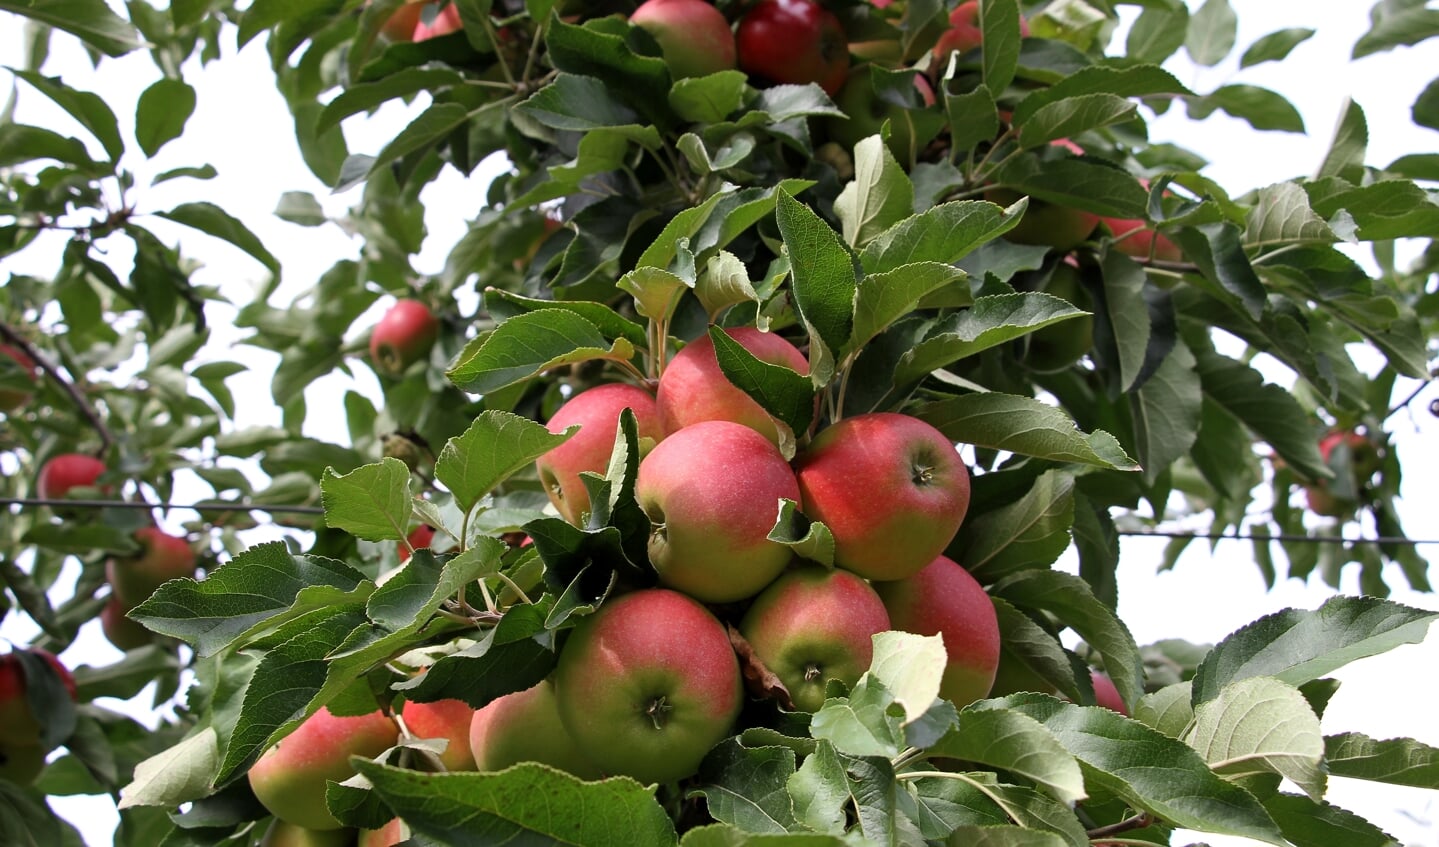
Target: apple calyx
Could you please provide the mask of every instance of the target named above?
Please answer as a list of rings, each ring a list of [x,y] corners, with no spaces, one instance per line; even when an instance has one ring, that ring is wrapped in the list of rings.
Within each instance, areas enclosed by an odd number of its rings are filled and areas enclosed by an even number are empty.
[[[663,730],[669,721],[669,714],[673,708],[667,701],[666,695],[658,693],[650,702],[644,713],[649,717],[656,730]]]

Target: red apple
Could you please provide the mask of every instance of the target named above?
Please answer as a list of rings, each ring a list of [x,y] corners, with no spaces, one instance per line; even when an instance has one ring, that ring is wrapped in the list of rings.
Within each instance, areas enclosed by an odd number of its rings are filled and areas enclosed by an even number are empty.
[[[482,771],[497,771],[527,761],[548,765],[585,779],[599,778],[603,774],[579,749],[561,720],[553,684],[547,679],[529,689],[502,696],[474,711],[468,734],[468,747],[476,767]]]
[[[1103,672],[1096,669],[1091,669],[1091,679],[1096,705],[1112,710],[1126,716],[1130,715],[1128,709],[1111,678]]]
[[[835,536],[835,564],[872,580],[893,580],[910,576],[933,561],[953,539],[967,511],[970,497],[969,471],[949,439],[928,423],[908,415],[886,412],[850,417],[823,429],[794,463],[801,494],[802,511],[810,518],[823,522]]]
[[[720,420],[733,421],[753,428],[777,445],[781,439],[773,418],[753,398],[729,382],[720,368],[712,339],[706,333],[686,345],[667,365],[659,380],[655,397],[663,430],[667,434],[701,421]],[[761,361],[786,367],[801,374],[808,374],[809,366],[804,354],[782,336],[750,327],[725,329],[726,334]]]
[[[555,694],[561,720],[582,753],[607,775],[626,775],[645,783],[673,782],[695,773],[706,752],[730,734],[743,702],[742,681],[738,662],[723,624],[693,598],[668,589],[646,589],[608,599],[597,612],[583,619],[562,646],[554,678]]]
[[[399,562],[404,563],[410,558],[412,550],[428,548],[432,545],[436,532],[435,528],[428,525],[421,525],[411,530],[406,537],[406,543],[397,543]]]
[[[951,54],[956,52],[963,53],[982,46],[982,33],[978,19],[979,3],[975,0],[968,0],[955,7],[949,14],[949,27],[940,36],[933,50],[934,61],[931,65],[939,75],[945,73]],[[1030,33],[1026,19],[1020,16],[1020,29],[1021,37],[1028,37]]]
[[[1100,218],[1101,222],[1106,225],[1115,238],[1111,245],[1118,251],[1137,258],[1176,262],[1183,261],[1183,255],[1177,245],[1167,237],[1149,228],[1143,219],[1131,219]]]
[[[347,829],[313,830],[275,818],[271,823],[260,842],[259,847],[350,847],[353,843],[353,832]]]
[[[773,444],[751,428],[728,421],[703,421],[670,434],[640,462],[635,491],[637,501],[654,525],[648,547],[650,560],[663,584],[708,603],[732,602],[755,595],[780,574],[792,556],[788,547],[767,538],[778,517],[781,498],[799,501],[800,490],[790,466]]]
[[[947,661],[939,695],[960,707],[988,696],[994,681],[1000,655],[1000,633],[993,605],[984,589],[966,569],[947,557],[941,556],[909,578],[874,585],[883,601],[895,629],[920,635],[941,635],[947,654]]]
[[[433,346],[439,334],[440,322],[427,305],[417,300],[401,299],[389,308],[372,331],[369,346],[372,362],[383,376],[398,377],[413,363],[424,358]]]
[[[650,33],[660,45],[666,63],[675,78],[702,76],[736,68],[736,44],[729,23],[717,8],[705,0],[646,0],[631,15],[630,22]]]
[[[33,359],[19,349],[10,345],[0,344],[0,356],[11,360],[21,373],[23,379],[32,385],[37,381],[36,370],[37,366]],[[0,388],[0,412],[8,413],[13,412],[28,403],[32,395],[29,391],[7,388]]]
[[[449,744],[439,757],[447,772],[476,770],[476,764],[470,750],[469,738],[471,721],[475,710],[463,701],[456,699],[447,699],[427,703],[407,702],[401,716],[413,736],[420,739],[445,739]]]
[[[890,629],[889,615],[876,592],[864,579],[848,571],[806,565],[784,573],[755,599],[738,627],[760,660],[784,683],[797,710],[815,712],[824,704],[826,680],[836,679],[851,687],[870,666],[873,652],[872,635]]]
[[[394,745],[398,737],[397,727],[390,718],[379,712],[358,716],[335,716],[326,708],[322,708],[303,722],[291,733],[264,753],[248,772],[250,785],[260,803],[276,817],[308,829],[323,830],[340,828],[341,824],[329,811],[325,801],[327,781],[342,782],[356,774],[348,759],[352,754],[372,759]]]
[[[559,433],[574,425],[580,425],[580,430],[566,442],[550,450],[538,459],[536,465],[539,478],[550,500],[564,519],[577,526],[583,526],[587,520],[590,506],[588,491],[580,477],[581,472],[605,474],[616,439],[620,415],[627,407],[635,413],[639,438],[657,442],[664,436],[660,416],[654,395],[644,389],[625,383],[611,383],[592,387],[575,395],[562,405],[546,424],[551,433]]]
[[[428,24],[422,17],[416,25],[413,34],[413,41],[418,43],[429,39],[436,38],[462,31],[463,25],[458,8],[451,3],[439,10]]]
[[[120,650],[129,651],[153,643],[153,633],[138,622],[126,616],[128,610],[118,597],[112,595],[101,610],[99,617],[102,633],[111,644]]]
[[[384,826],[376,830],[359,830],[356,847],[394,847],[410,838],[411,834],[407,825],[399,818],[393,818]]]
[[[133,535],[141,548],[140,552],[132,556],[119,558],[112,557],[106,561],[106,576],[112,590],[112,595],[127,611],[146,599],[162,584],[172,579],[194,576],[196,569],[196,556],[186,539],[168,534],[155,526],[139,528]]]
[[[390,41],[399,42],[409,42],[414,40],[415,31],[421,19],[426,0],[405,0],[404,4],[400,6],[392,13],[381,26],[380,33]]]
[[[748,74],[770,83],[797,84],[817,83],[827,94],[834,95],[844,83],[849,64],[848,44],[844,30],[835,15],[813,0],[758,0],[740,20],[736,32],[739,68]]]
[[[31,784],[43,769],[48,749],[42,743],[42,724],[32,707],[30,687],[37,682],[29,675],[15,652],[0,656],[0,778],[22,785]],[[73,701],[77,689],[71,672],[52,654],[45,650],[35,649],[27,652],[41,658],[53,678],[43,682],[40,692],[50,688],[56,697],[62,689]],[[52,685],[58,681],[58,689]]]
[[[97,480],[106,470],[106,464],[92,455],[76,453],[66,453],[54,456],[41,467],[38,477],[37,492],[41,499],[62,499],[74,488],[97,488],[106,492],[107,487],[97,485]]]

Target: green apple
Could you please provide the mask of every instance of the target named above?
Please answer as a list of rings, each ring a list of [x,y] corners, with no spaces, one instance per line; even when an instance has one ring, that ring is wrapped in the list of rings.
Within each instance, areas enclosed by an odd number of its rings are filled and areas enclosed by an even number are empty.
[[[981,585],[966,569],[945,556],[939,556],[919,572],[906,579],[875,584],[895,629],[920,635],[941,635],[946,649],[947,660],[939,695],[960,707],[988,696],[994,681],[1000,657],[1000,632],[993,604]]]
[[[446,750],[438,756],[447,772],[476,770],[476,764],[470,750],[469,740],[470,726],[475,710],[463,701],[456,699],[445,699],[432,702],[406,702],[402,715],[406,726],[414,737],[422,739],[443,739],[448,742]]]
[[[736,68],[737,61],[735,40],[728,21],[716,7],[705,0],[646,0],[630,15],[630,22],[651,34],[660,46],[666,63],[675,78],[702,76]]]
[[[844,85],[835,97],[836,105],[846,114],[846,118],[828,117],[822,122],[830,138],[851,152],[862,139],[879,133],[885,121],[889,120],[891,132],[886,144],[900,163],[913,163],[922,150],[916,148],[916,141],[913,110],[934,105],[935,99],[933,89],[926,77],[916,74],[913,78],[916,91],[911,107],[907,107],[882,99],[875,90],[869,65],[858,65],[851,70]],[[929,142],[927,136],[918,139],[920,145]]]
[[[196,555],[186,539],[170,535],[155,526],[140,528],[132,535],[142,548],[138,554],[126,557],[112,557],[106,561],[106,578],[112,589],[112,594],[127,611],[146,599],[162,584],[172,579],[195,576],[196,568]]]
[[[1023,364],[1033,371],[1044,373],[1057,372],[1074,364],[1093,348],[1094,319],[1092,314],[1073,318],[1039,329],[1028,336]],[[1092,312],[1093,306],[1090,297],[1083,285],[1080,270],[1067,260],[1056,265],[1042,289],[1044,293],[1067,300],[1078,308]]]
[[[111,644],[120,650],[129,651],[152,643],[155,635],[141,624],[127,616],[128,608],[116,597],[112,595],[101,610],[99,617],[102,633]]]
[[[393,721],[379,711],[359,716],[337,716],[322,708],[305,720],[292,732],[264,753],[250,769],[248,776],[251,787],[260,803],[276,817],[307,829],[324,830],[341,828],[341,824],[330,812],[325,802],[327,782],[341,782],[356,774],[349,760],[352,755],[374,758],[397,743],[398,731]]]
[[[641,442],[655,443],[664,436],[655,396],[645,389],[625,383],[610,383],[592,387],[573,396],[559,408],[546,424],[551,432],[560,433],[575,425],[581,427],[569,440],[545,453],[535,462],[538,476],[551,502],[564,519],[577,526],[584,526],[590,510],[589,493],[580,477],[581,472],[605,474],[616,439],[619,418],[626,407],[634,412]]]
[[[350,847],[354,842],[355,831],[347,829],[312,830],[277,818],[271,822],[260,843],[260,847]]]
[[[656,399],[663,431],[667,434],[701,421],[724,420],[743,424],[754,429],[776,444],[780,442],[779,431],[770,415],[754,399],[726,379],[717,360],[712,339],[706,333],[686,345],[666,366],[658,381]],[[800,374],[808,374],[809,366],[804,354],[782,336],[750,327],[725,329],[726,334],[762,362],[784,366]]]
[[[399,818],[393,818],[380,829],[372,830],[360,830],[355,847],[394,847],[410,838],[411,834],[407,825]]]
[[[835,564],[871,580],[893,580],[910,576],[933,561],[952,540],[965,516],[970,498],[969,472],[952,442],[930,424],[905,414],[885,412],[865,414],[841,420],[821,431],[794,463],[804,515],[824,523],[835,536]]]
[[[413,363],[425,358],[439,336],[440,322],[427,305],[417,300],[401,298],[386,311],[372,331],[369,342],[371,358],[376,370],[383,376],[398,377]]]
[[[549,680],[544,680],[531,688],[499,697],[475,711],[469,729],[468,746],[476,766],[480,771],[496,771],[527,761],[548,765],[585,779],[600,778],[601,772],[580,750],[561,721],[553,685]]]
[[[644,783],[669,783],[693,774],[708,751],[730,734],[744,700],[739,664],[724,625],[696,600],[669,589],[646,589],[608,599],[598,611],[582,620],[561,648],[553,683],[561,720],[580,750],[606,775],[627,775]]]
[[[647,552],[661,583],[708,603],[731,602],[751,597],[775,579],[791,559],[791,549],[768,538],[778,518],[781,498],[798,501],[801,493],[793,471],[776,446],[750,427],[728,421],[703,421],[673,432],[640,462],[635,488],[636,500],[653,524]]]
[[[814,713],[824,704],[826,681],[836,679],[851,687],[870,666],[873,653],[872,635],[890,629],[889,615],[878,595],[866,580],[849,571],[806,564],[786,572],[756,597],[738,627],[760,661],[783,682],[796,709]]]

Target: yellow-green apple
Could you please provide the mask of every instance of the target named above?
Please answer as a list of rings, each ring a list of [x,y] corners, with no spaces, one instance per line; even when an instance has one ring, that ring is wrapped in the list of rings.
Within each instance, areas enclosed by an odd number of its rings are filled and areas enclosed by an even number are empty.
[[[933,49],[934,61],[930,64],[937,74],[945,73],[952,53],[963,53],[982,46],[982,33],[978,18],[979,4],[977,0],[967,0],[954,8],[949,15],[949,26],[940,36]],[[1026,19],[1020,16],[1020,37],[1028,37],[1030,33]]]
[[[1143,219],[1129,219],[1101,218],[1100,220],[1110,231],[1114,237],[1112,245],[1118,251],[1137,258],[1176,262],[1183,261],[1183,254],[1176,244],[1167,237],[1148,227]]]
[[[469,739],[471,721],[475,710],[462,700],[454,699],[445,699],[432,702],[407,702],[403,710],[402,716],[406,726],[416,739],[443,739],[448,742],[445,751],[438,756],[447,772],[476,770],[476,764],[470,750]]]
[[[389,717],[379,712],[356,716],[336,716],[323,706],[282,740],[265,752],[251,768],[248,775],[251,787],[258,800],[275,817],[309,829],[323,830],[340,828],[341,824],[330,812],[325,802],[327,781],[341,782],[356,774],[349,760],[352,755],[373,758],[396,744],[398,729]]]
[[[76,698],[76,684],[69,670],[52,654],[42,649],[26,651],[44,662],[22,664],[21,659],[13,652],[0,657],[0,778],[23,785],[33,782],[43,768],[48,750],[43,743],[41,718],[37,716],[33,702],[32,687],[51,696]],[[37,682],[31,675],[38,670],[50,678]]]
[[[875,584],[895,629],[920,635],[942,635],[947,659],[939,695],[960,707],[988,696],[994,681],[1000,656],[1000,633],[993,605],[984,589],[968,571],[951,559],[941,556],[909,578]]]
[[[736,68],[736,45],[730,24],[716,7],[706,0],[646,0],[630,16],[631,23],[647,31],[660,46],[666,63],[675,78],[702,76]]]
[[[873,653],[872,635],[890,629],[889,615],[875,590],[862,577],[842,569],[830,569],[810,564],[787,571],[756,597],[738,627],[760,661],[783,682],[796,709],[814,713],[824,704],[826,682],[834,678],[852,687],[869,667]]]
[[[894,580],[910,576],[933,561],[949,544],[963,521],[970,499],[969,471],[951,441],[930,424],[901,413],[881,412],[846,418],[820,431],[794,463],[803,514],[826,525],[835,536],[835,564],[871,580]]]
[[[468,746],[476,767],[482,771],[498,771],[522,762],[538,762],[586,779],[599,778],[603,774],[580,750],[561,721],[553,683],[547,679],[528,689],[504,695],[475,710],[469,727]]]
[[[16,382],[33,386],[37,380],[36,373],[37,366],[33,359],[16,347],[0,344],[0,359],[7,359],[11,361],[4,364],[4,370],[14,370],[19,372],[19,378]],[[30,391],[13,388],[0,388],[0,412],[8,413],[13,412],[28,403],[32,395]]]
[[[1061,250],[1069,250],[1086,240],[1099,224],[1100,216],[1090,212],[1041,200],[1031,197],[1026,212],[1017,225],[1002,236],[1013,243],[1040,246],[1049,246]],[[1020,199],[1022,194],[1009,188],[998,186],[985,190],[985,200],[1007,207]],[[1062,148],[1077,156],[1085,155],[1083,149],[1069,139],[1063,138],[1051,141],[1051,146]]]
[[[899,162],[912,162],[920,151],[914,149],[915,139],[910,108],[882,99],[874,88],[869,65],[858,65],[851,70],[844,85],[835,97],[836,105],[846,114],[846,118],[826,117],[823,123],[831,139],[851,151],[862,139],[879,133],[886,119],[890,122],[891,134],[886,143]],[[917,95],[913,106],[932,106],[935,102],[933,87],[924,76],[915,74],[914,83]]]
[[[559,408],[546,424],[551,433],[560,433],[577,424],[581,428],[569,440],[545,453],[535,462],[539,479],[552,503],[563,518],[573,524],[583,526],[587,520],[590,507],[588,491],[580,477],[581,472],[605,474],[616,439],[620,415],[626,407],[634,412],[642,451],[647,443],[657,442],[664,436],[655,396],[643,388],[624,383],[609,383],[592,387],[573,396]]]
[[[118,597],[112,595],[101,610],[99,617],[102,633],[107,640],[118,649],[126,651],[144,646],[153,642],[153,634],[141,624],[127,616],[128,607],[121,603]]]
[[[703,421],[676,431],[659,444],[640,462],[635,489],[636,500],[653,524],[648,546],[649,559],[663,584],[711,604],[747,599],[760,591],[781,573],[792,556],[789,548],[768,538],[779,516],[781,498],[798,501],[801,494],[793,471],[776,446],[750,427],[728,421]]]
[[[458,8],[453,3],[448,3],[434,15],[433,19],[427,22],[422,16],[417,24],[413,33],[413,41],[420,42],[462,31],[463,25]]]
[[[434,527],[427,525],[420,525],[411,530],[407,535],[405,543],[397,543],[399,561],[403,563],[409,560],[413,550],[428,548],[432,545],[436,532]]]
[[[373,329],[369,343],[371,358],[376,370],[386,376],[395,377],[403,373],[412,363],[426,357],[439,335],[440,322],[427,305],[417,300],[401,299],[388,309]]]
[[[258,847],[349,847],[354,844],[354,831],[346,829],[313,830],[276,818],[270,823]]]
[[[1097,705],[1127,716],[1130,715],[1128,709],[1111,678],[1103,672],[1096,669],[1091,669],[1091,679],[1095,700]]]
[[[1041,328],[1028,336],[1024,360],[1025,365],[1032,370],[1043,373],[1057,372],[1072,365],[1093,348],[1094,319],[1092,315],[1084,315]],[[1066,300],[1078,308],[1092,312],[1091,298],[1082,284],[1081,271],[1066,256],[1066,260],[1056,265],[1042,289],[1044,293]]]
[[[139,528],[132,536],[140,544],[140,552],[131,556],[109,558],[106,562],[106,576],[112,590],[112,594],[127,611],[146,599],[162,584],[171,579],[194,576],[196,569],[196,555],[185,538],[170,535],[155,526]]]
[[[759,0],[741,17],[736,30],[736,38],[739,68],[748,74],[768,83],[797,84],[817,83],[827,94],[834,95],[844,83],[849,65],[848,42],[844,31],[836,16],[814,0]]]
[[[97,485],[97,481],[106,470],[104,462],[94,456],[78,453],[65,453],[54,456],[42,466],[38,475],[37,492],[41,499],[62,499],[74,488],[99,488],[102,492],[108,489],[104,486]]]
[[[694,773],[708,750],[729,735],[743,703],[741,672],[724,625],[696,600],[670,589],[645,589],[608,599],[597,612],[583,619],[562,646],[553,680],[560,718],[581,751],[606,775],[627,775],[645,783],[671,783]]]
[[[656,399],[663,431],[668,434],[695,423],[712,420],[732,421],[751,427],[777,445],[781,439],[772,417],[751,397],[728,380],[719,366],[712,339],[706,334],[689,343],[666,366],[658,381]],[[762,362],[782,366],[801,374],[808,374],[809,366],[804,354],[782,336],[750,327],[725,329],[726,334]]]

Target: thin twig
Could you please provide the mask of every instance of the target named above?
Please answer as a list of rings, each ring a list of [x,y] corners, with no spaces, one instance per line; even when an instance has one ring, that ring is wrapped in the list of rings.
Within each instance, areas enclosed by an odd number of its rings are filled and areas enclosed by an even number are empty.
[[[81,414],[101,438],[101,454],[108,453],[114,443],[114,439],[95,410],[75,385],[63,376],[54,365],[14,329],[0,321],[0,338],[17,347],[38,365],[45,374],[66,393]]]
[[[1087,834],[1091,840],[1099,839],[1146,827],[1154,823],[1154,818],[1147,813],[1142,813],[1112,824],[1088,830]]]

